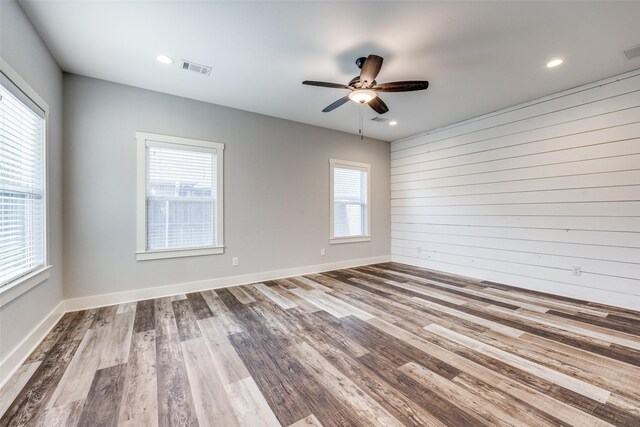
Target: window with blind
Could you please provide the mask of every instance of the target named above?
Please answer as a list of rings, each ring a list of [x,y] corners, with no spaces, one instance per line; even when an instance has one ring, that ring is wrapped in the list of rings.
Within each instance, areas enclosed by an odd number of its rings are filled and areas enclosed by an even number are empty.
[[[45,267],[45,228],[46,224],[45,213],[45,112],[14,85],[4,74],[0,73],[0,288]]]
[[[369,205],[370,183],[369,177],[370,173],[370,165],[366,164],[330,159],[331,209],[331,230],[330,243],[349,243],[370,240],[369,225],[370,212]]]
[[[159,135],[138,133],[139,180],[138,187],[139,206],[138,255],[139,260],[202,255],[223,253],[222,231],[222,160],[224,145],[218,143]]]

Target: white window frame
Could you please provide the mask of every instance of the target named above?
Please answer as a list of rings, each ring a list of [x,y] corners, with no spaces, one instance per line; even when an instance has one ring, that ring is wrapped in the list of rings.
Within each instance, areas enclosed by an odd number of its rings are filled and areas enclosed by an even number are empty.
[[[225,145],[222,143],[179,137],[142,132],[136,132],[137,150],[137,244],[136,259],[139,261],[220,254],[224,253],[224,227],[223,216],[224,208],[223,204],[224,198],[223,191],[224,187],[223,182],[223,157]],[[216,234],[217,238],[216,245],[210,247],[161,250],[152,251],[147,250],[146,233],[147,221],[146,202],[146,187],[147,165],[146,158],[147,140],[155,143],[168,144],[176,148],[185,147],[212,149],[216,150]]]
[[[0,308],[17,298],[31,289],[43,283],[49,279],[51,266],[49,262],[49,197],[48,193],[49,181],[48,172],[49,168],[48,155],[49,127],[49,106],[25,80],[0,56],[0,71],[9,81],[35,104],[44,111],[43,154],[43,213],[43,265],[40,267],[0,287]]]
[[[330,171],[330,177],[329,181],[330,189],[330,231],[329,244],[338,244],[364,242],[371,241],[371,165],[369,164],[343,160],[333,159],[329,159]],[[367,207],[366,211],[367,217],[365,234],[361,236],[335,237],[334,228],[334,168],[340,168],[358,170],[360,171],[365,170],[367,173]]]

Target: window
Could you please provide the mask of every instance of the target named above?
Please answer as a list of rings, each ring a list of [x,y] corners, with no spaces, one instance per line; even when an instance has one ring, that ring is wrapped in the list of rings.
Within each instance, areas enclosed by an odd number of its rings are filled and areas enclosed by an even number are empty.
[[[17,283],[45,268],[46,262],[46,241],[45,142],[45,110],[19,89],[4,73],[0,73],[0,288]]]
[[[369,181],[370,165],[366,164],[330,159],[331,211],[331,228],[330,243],[348,243],[366,241],[370,241],[369,208],[370,183]]]
[[[143,260],[215,254],[223,253],[223,156],[224,144],[197,140],[137,132],[138,152],[138,241],[137,260]]]

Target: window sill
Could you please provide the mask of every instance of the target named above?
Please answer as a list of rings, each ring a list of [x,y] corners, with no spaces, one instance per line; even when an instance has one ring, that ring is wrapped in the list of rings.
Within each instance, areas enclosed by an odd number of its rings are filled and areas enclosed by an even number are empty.
[[[371,241],[371,236],[359,236],[355,237],[349,237],[331,238],[329,241],[330,244],[340,244],[349,243],[366,242]]]
[[[46,266],[13,281],[0,288],[0,308],[19,297],[23,294],[47,280],[50,276],[50,271],[51,266]]]
[[[192,249],[171,250],[157,251],[136,252],[136,260],[141,261],[163,259],[173,258],[188,257],[211,255],[224,253],[224,246],[219,247],[204,248]]]

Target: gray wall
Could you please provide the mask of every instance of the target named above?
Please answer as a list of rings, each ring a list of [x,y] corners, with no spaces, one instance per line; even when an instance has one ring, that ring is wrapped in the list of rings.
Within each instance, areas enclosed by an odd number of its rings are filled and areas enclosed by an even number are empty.
[[[16,2],[2,0],[0,4],[0,55],[50,106],[50,115],[48,124],[49,174],[49,260],[53,267],[50,274],[50,279],[0,308],[0,361],[11,354],[16,347],[61,301],[63,296],[62,283],[62,187],[61,183],[62,133],[62,72],[44,44]]]
[[[238,275],[390,254],[389,174],[390,150],[388,143],[374,140],[360,140],[357,136],[99,80],[66,74],[64,78],[65,113],[64,181],[65,193],[65,298],[73,298]],[[137,262],[135,258],[136,228],[136,151],[134,135],[136,131],[142,131],[207,140],[225,143],[225,254],[210,256]],[[329,245],[329,157],[372,164],[372,242]],[[239,256],[240,265],[232,268],[231,259]],[[320,248],[327,248],[326,256],[320,257]]]

